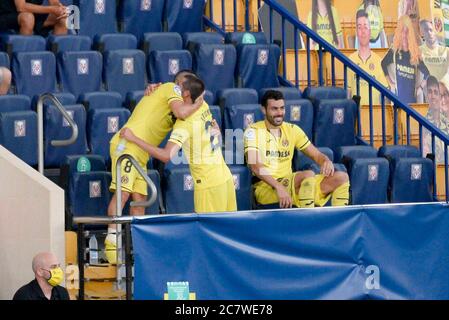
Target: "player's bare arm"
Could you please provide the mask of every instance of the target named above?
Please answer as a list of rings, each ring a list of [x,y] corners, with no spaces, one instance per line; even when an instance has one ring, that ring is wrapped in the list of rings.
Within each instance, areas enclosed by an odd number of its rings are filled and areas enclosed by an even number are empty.
[[[169,106],[173,113],[177,119],[185,120],[187,118],[195,112],[201,107],[204,102],[204,92],[202,95],[197,98],[193,104],[188,104],[184,102],[179,101],[175,101],[171,102]]]
[[[319,151],[314,145],[310,144],[307,148],[302,151],[310,158],[315,161],[319,165],[321,169],[321,173],[325,176],[333,176],[334,174],[335,169],[333,164],[328,157]]]

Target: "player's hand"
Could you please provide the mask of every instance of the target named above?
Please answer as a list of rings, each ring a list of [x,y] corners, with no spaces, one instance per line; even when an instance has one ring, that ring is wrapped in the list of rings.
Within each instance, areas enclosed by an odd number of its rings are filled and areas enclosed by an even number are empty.
[[[144,94],[145,96],[149,96],[157,90],[162,84],[163,83],[157,83],[155,84],[149,84],[146,89]]]
[[[277,193],[279,200],[280,208],[292,208],[292,199],[290,195],[285,188],[281,184],[280,186],[276,188]]]
[[[68,17],[68,12],[66,7],[61,4],[53,6],[50,6],[51,14],[53,14],[58,20],[64,18]]]
[[[135,138],[135,136],[131,129],[124,127],[120,132],[120,138],[123,138],[131,142],[133,142]]]
[[[212,121],[212,125],[211,129],[210,134],[212,137],[219,137],[221,135],[221,131],[219,126],[218,125],[218,124],[214,118]]]
[[[328,176],[333,176],[335,169],[333,163],[328,158],[323,164],[321,167],[321,174],[322,174],[327,177]]]

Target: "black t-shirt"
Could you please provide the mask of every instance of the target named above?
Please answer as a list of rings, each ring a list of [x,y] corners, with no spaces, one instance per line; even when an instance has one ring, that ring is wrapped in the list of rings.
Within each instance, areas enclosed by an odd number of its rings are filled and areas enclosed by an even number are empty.
[[[38,283],[36,279],[35,279],[28,284],[20,288],[14,295],[13,300],[48,300],[44,294]],[[65,287],[57,286],[52,289],[51,300],[71,300]]]
[[[17,11],[14,0],[0,0],[0,14],[13,13],[17,13]],[[27,3],[29,3],[37,5],[42,5],[43,1],[44,0],[26,0]]]

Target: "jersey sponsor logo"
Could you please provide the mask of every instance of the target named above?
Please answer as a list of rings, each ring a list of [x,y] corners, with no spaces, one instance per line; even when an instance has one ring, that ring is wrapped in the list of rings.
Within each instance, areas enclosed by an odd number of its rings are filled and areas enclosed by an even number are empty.
[[[190,175],[184,175],[184,191],[192,191],[194,188],[194,181],[192,176]]]
[[[421,180],[422,176],[422,164],[412,164],[411,167],[411,180]]]
[[[64,127],[69,127],[70,125],[68,121],[63,117],[62,120],[63,118],[62,125]],[[67,111],[66,111],[71,119],[73,120],[74,118],[74,112],[73,110],[69,110]]]
[[[286,158],[288,157],[290,157],[290,151],[286,151],[272,150],[267,150],[266,153],[266,157]]]
[[[379,166],[377,165],[368,165],[368,181],[378,181],[378,176]]]
[[[233,182],[236,190],[240,190],[240,175],[238,174],[233,174]]]
[[[14,137],[25,137],[26,135],[26,120],[16,120],[18,121],[14,121]]]
[[[31,60],[31,75],[34,76],[42,76],[43,74],[42,64],[42,60],[40,59]]]
[[[105,14],[106,8],[106,4],[105,0],[95,0],[95,6],[94,13],[97,14]]]
[[[222,49],[214,49],[214,65],[224,65],[225,53],[226,52]]]
[[[89,73],[89,59],[85,58],[81,58],[77,59],[77,74],[80,75],[88,75]]]
[[[265,49],[259,49],[258,52],[258,56],[257,65],[267,65],[268,63],[269,51]]]
[[[243,114],[243,128],[245,129],[247,128],[254,123],[254,113]]]
[[[344,109],[342,108],[335,108],[334,111],[334,115],[333,124],[344,124]]]
[[[256,131],[253,129],[249,129],[245,131],[244,138],[248,141],[255,141],[256,139]]]
[[[184,0],[183,3],[183,8],[186,9],[192,9],[193,5],[193,0]]]
[[[301,119],[301,106],[299,105],[293,105],[291,106],[290,117],[290,121],[300,121]]]
[[[152,1],[150,0],[141,0],[141,11],[151,11],[152,3]]]
[[[100,198],[101,196],[101,181],[90,181],[89,184],[89,194],[90,198]]]
[[[176,75],[179,71],[180,67],[179,59],[169,59],[168,72],[169,75]]]
[[[180,86],[176,85],[174,87],[174,93],[179,96],[182,96],[182,91]]]
[[[119,127],[119,117],[117,116],[111,117],[113,116],[107,118],[108,125],[107,123],[107,132],[110,133],[115,133],[118,131]]]
[[[123,75],[129,75],[134,74],[134,58],[123,58],[122,62],[123,66],[122,70]]]

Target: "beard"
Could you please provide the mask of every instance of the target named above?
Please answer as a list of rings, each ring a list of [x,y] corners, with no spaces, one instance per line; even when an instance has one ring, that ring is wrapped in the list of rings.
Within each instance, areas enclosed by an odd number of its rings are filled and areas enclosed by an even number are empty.
[[[271,125],[276,126],[281,126],[284,120],[284,116],[273,117],[271,116],[266,116],[267,120]]]

